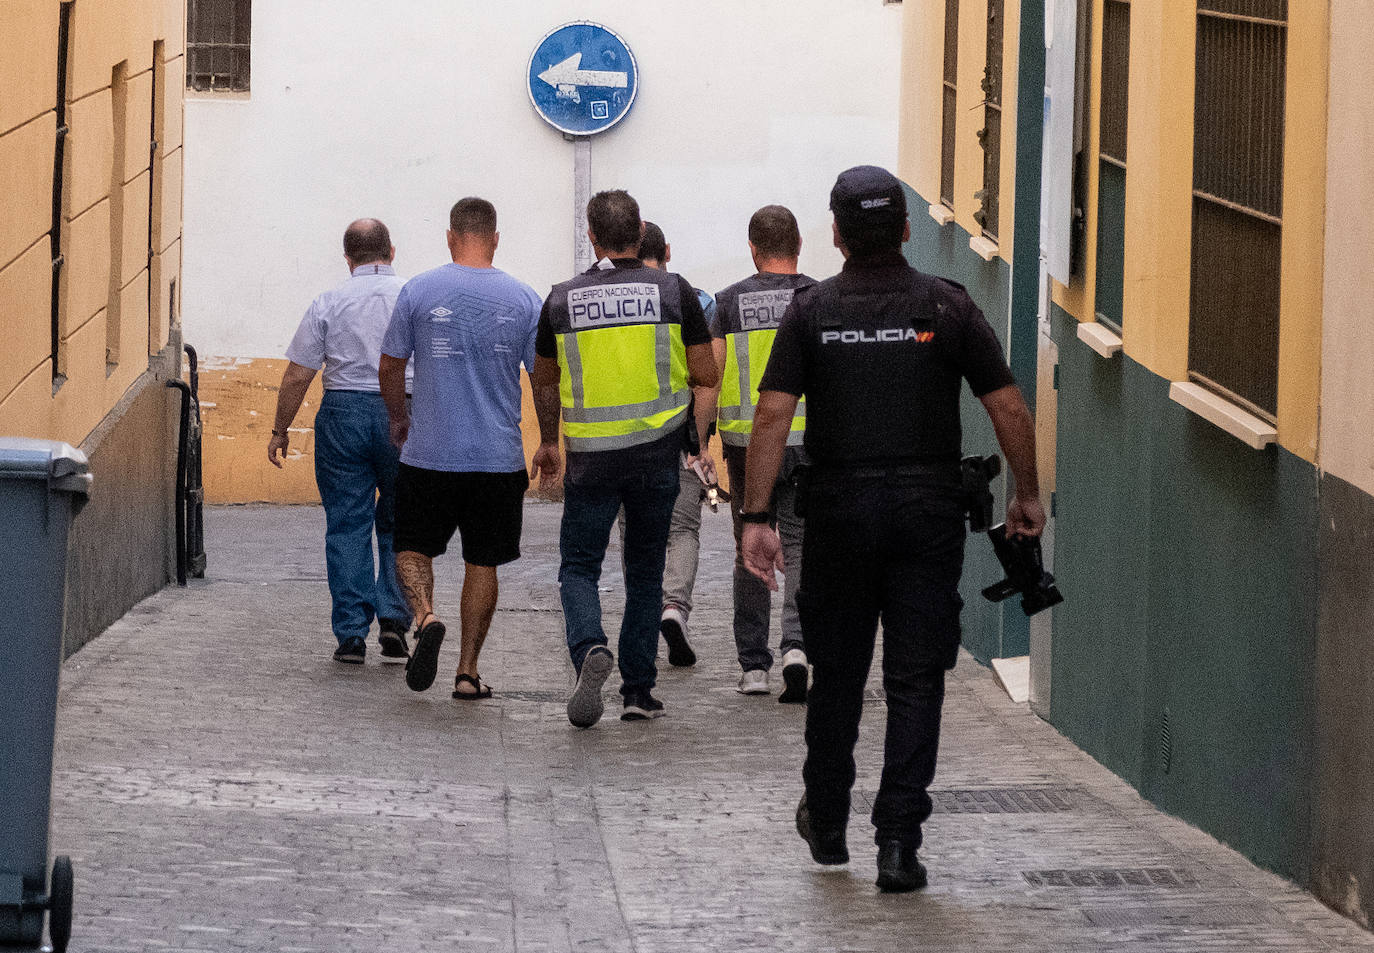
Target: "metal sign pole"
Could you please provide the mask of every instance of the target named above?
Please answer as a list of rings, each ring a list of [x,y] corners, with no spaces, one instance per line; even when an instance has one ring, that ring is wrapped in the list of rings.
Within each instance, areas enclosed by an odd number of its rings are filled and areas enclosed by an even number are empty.
[[[595,261],[595,256],[587,236],[586,206],[591,196],[590,189],[590,152],[591,138],[587,136],[577,136],[573,138],[574,160],[574,177],[573,190],[574,212],[574,258],[575,274],[579,274],[591,267]]]

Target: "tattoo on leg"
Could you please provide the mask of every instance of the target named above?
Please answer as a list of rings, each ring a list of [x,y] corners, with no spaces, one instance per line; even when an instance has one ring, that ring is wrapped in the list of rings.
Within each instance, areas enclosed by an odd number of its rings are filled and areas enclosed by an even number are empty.
[[[433,567],[431,558],[420,553],[405,551],[396,554],[397,575],[418,628],[422,628],[433,614]]]

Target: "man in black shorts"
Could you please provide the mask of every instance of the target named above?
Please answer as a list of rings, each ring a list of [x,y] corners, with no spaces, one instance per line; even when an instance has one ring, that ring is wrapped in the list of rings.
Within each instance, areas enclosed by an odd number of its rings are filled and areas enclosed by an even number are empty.
[[[476,664],[498,601],[497,567],[518,558],[524,493],[528,486],[520,428],[521,398],[518,371],[533,368],[535,335],[542,301],[533,289],[491,265],[499,239],[494,206],[480,198],[464,198],[452,208],[447,240],[453,262],[414,277],[402,288],[383,344],[379,375],[393,442],[402,448],[396,494],[395,545],[398,575],[417,624],[417,641],[406,671],[407,686],[416,691],[427,690],[435,679],[445,627],[433,607],[433,559],[444,552],[455,530],[460,534],[465,570],[460,609],[461,650],[453,692],[455,700],[490,698],[490,688],[481,680]],[[413,353],[415,374],[412,406],[406,408],[403,373]]]

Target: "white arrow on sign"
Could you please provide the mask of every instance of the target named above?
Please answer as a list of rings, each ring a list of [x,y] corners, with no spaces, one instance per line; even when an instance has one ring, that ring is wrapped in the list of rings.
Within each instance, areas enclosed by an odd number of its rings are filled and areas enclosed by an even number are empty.
[[[552,87],[569,86],[583,86],[621,88],[628,88],[628,73],[620,72],[580,69],[582,53],[578,52],[540,73],[538,78]]]

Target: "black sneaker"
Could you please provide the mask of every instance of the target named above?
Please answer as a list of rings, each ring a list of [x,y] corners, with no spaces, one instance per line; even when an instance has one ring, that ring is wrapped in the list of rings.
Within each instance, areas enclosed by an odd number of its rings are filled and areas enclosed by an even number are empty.
[[[845,828],[841,827],[832,829],[818,829],[813,827],[805,795],[799,801],[796,813],[796,828],[801,837],[807,842],[814,861],[824,865],[835,865],[847,863],[849,859],[849,853],[847,849]]]
[[[381,661],[385,664],[402,664],[409,660],[410,654],[405,632],[406,628],[403,623],[396,620],[384,619],[379,622],[380,631],[378,638],[380,649]]]
[[[436,618],[417,633],[417,641],[415,649],[406,665],[406,681],[409,688],[414,691],[421,692],[427,690],[433,683],[437,673],[440,649],[446,633],[445,625]]]
[[[879,843],[877,863],[878,873],[876,883],[881,891],[894,893],[912,891],[923,888],[927,885],[927,871],[917,858],[917,849],[895,839]]]
[[[621,716],[621,720],[626,721],[646,720],[660,717],[665,714],[663,703],[653,697],[648,689],[636,689],[628,692],[624,697],[624,709]]]
[[[364,664],[366,652],[366,642],[361,636],[352,636],[344,640],[335,651],[333,657],[335,661],[348,664]]]
[[[696,661],[696,655],[687,637],[687,618],[685,613],[675,605],[664,606],[661,618],[660,632],[668,648],[668,662],[675,667],[692,667]]]

